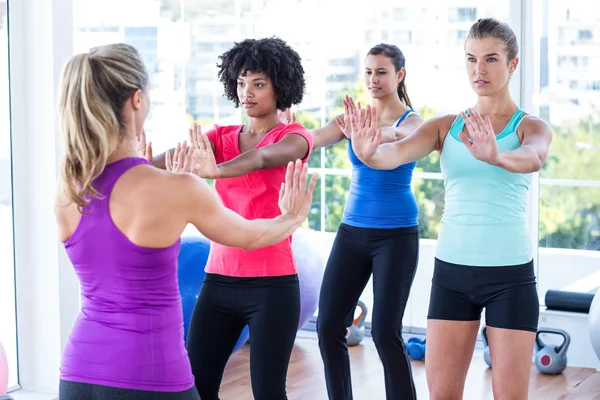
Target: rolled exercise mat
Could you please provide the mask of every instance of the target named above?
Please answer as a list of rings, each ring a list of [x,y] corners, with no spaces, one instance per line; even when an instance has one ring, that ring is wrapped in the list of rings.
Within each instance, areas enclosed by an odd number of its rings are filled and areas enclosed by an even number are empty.
[[[547,290],[545,297],[545,304],[547,309],[554,310],[568,311],[585,313],[589,313],[590,307],[595,293],[590,293],[574,292],[558,290]]]

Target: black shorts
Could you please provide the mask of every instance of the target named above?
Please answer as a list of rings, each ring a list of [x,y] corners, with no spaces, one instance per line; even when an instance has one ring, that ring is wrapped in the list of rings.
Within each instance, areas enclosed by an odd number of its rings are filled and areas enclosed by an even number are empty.
[[[458,265],[442,261],[436,258],[435,262],[429,306],[428,319],[464,321],[480,321],[482,308],[486,308],[486,325],[492,327],[537,332],[539,316],[539,305],[533,261],[521,265],[490,267],[481,267]]]

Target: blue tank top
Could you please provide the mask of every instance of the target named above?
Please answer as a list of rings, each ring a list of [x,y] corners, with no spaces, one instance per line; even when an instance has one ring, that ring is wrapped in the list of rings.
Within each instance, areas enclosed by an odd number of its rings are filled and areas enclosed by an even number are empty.
[[[531,241],[526,215],[527,193],[531,183],[532,174],[513,173],[506,170],[475,159],[461,141],[458,135],[463,131],[464,123],[462,117],[458,116],[452,125],[444,141],[440,160],[441,170],[444,177],[445,195],[445,205],[438,238],[436,257],[440,260],[456,264],[475,266],[505,266],[523,264],[531,261],[533,256]],[[506,126],[496,137],[499,151],[511,151],[520,147],[521,143],[517,133],[517,128],[523,117],[523,111],[518,109]]]
[[[64,349],[60,370],[63,380],[137,390],[175,392],[187,390],[195,385],[184,341],[182,304],[178,286],[177,264],[180,245],[179,240],[167,248],[146,248],[135,245],[115,225],[110,215],[109,198],[115,184],[122,175],[132,167],[149,162],[141,158],[125,158],[107,165],[93,184],[102,197],[91,200],[72,235],[64,244],[79,279],[81,288],[81,310],[73,326]]]
[[[361,162],[352,149],[351,141],[348,141],[348,154],[352,167],[352,179],[348,197],[345,206],[342,222],[351,226],[363,228],[372,228],[389,229],[418,226],[418,206],[411,188],[412,176],[416,163],[414,162],[402,165],[392,170],[378,170],[370,168]],[[408,110],[398,121],[395,126],[399,126],[412,110]]]

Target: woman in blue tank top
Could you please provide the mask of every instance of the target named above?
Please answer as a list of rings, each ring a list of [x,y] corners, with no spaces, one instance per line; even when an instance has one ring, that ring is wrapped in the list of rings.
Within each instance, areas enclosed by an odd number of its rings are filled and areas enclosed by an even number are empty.
[[[508,25],[493,19],[481,19],[472,26],[465,44],[465,60],[469,81],[478,98],[476,105],[458,115],[447,115],[427,121],[406,138],[391,144],[379,145],[380,131],[377,127],[377,110],[361,110],[358,116],[351,119],[353,147],[360,160],[373,168],[386,170],[420,159],[435,150],[439,151],[445,187],[445,205],[438,242],[428,316],[426,370],[431,399],[461,399],[478,332],[482,309],[486,308],[486,321],[492,364],[494,398],[527,399],[532,354],[539,313],[539,307],[533,263],[533,256],[526,215],[527,192],[530,185],[532,173],[539,171],[546,159],[552,138],[551,130],[543,120],[524,113],[511,98],[509,91],[509,79],[518,66],[518,46],[515,34]]]
[[[415,161],[387,171],[375,170],[365,165],[358,159],[349,144],[348,153],[352,166],[352,181],[343,216],[328,260],[320,293],[317,329],[329,397],[336,400],[353,399],[345,328],[351,325],[357,302],[372,274],[374,298],[372,325],[372,336],[384,368],[387,399],[416,399],[410,364],[402,338],[402,319],[417,265],[419,242],[417,203],[410,187]],[[365,60],[365,82],[373,99],[374,106],[379,112],[378,124],[384,127],[380,142],[393,142],[408,135],[424,121],[413,110],[403,81],[406,75],[404,55],[397,46],[386,44],[380,44],[370,49]],[[314,148],[332,145],[346,139],[344,122],[338,117],[314,132]],[[356,110],[352,98],[346,97],[344,101],[346,114]]]

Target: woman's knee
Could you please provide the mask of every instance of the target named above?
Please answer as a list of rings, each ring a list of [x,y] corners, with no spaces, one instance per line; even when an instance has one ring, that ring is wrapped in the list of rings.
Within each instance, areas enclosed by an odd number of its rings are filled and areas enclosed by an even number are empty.
[[[395,323],[390,319],[377,318],[375,315],[372,322],[371,333],[372,338],[375,345],[378,349],[384,349],[390,346],[404,346],[402,338],[402,323]]]
[[[338,316],[330,315],[322,315],[320,312],[317,320],[316,327],[317,333],[319,338],[328,338],[337,337],[341,335],[345,335],[347,326],[346,328],[344,321],[344,318],[339,318]]]

